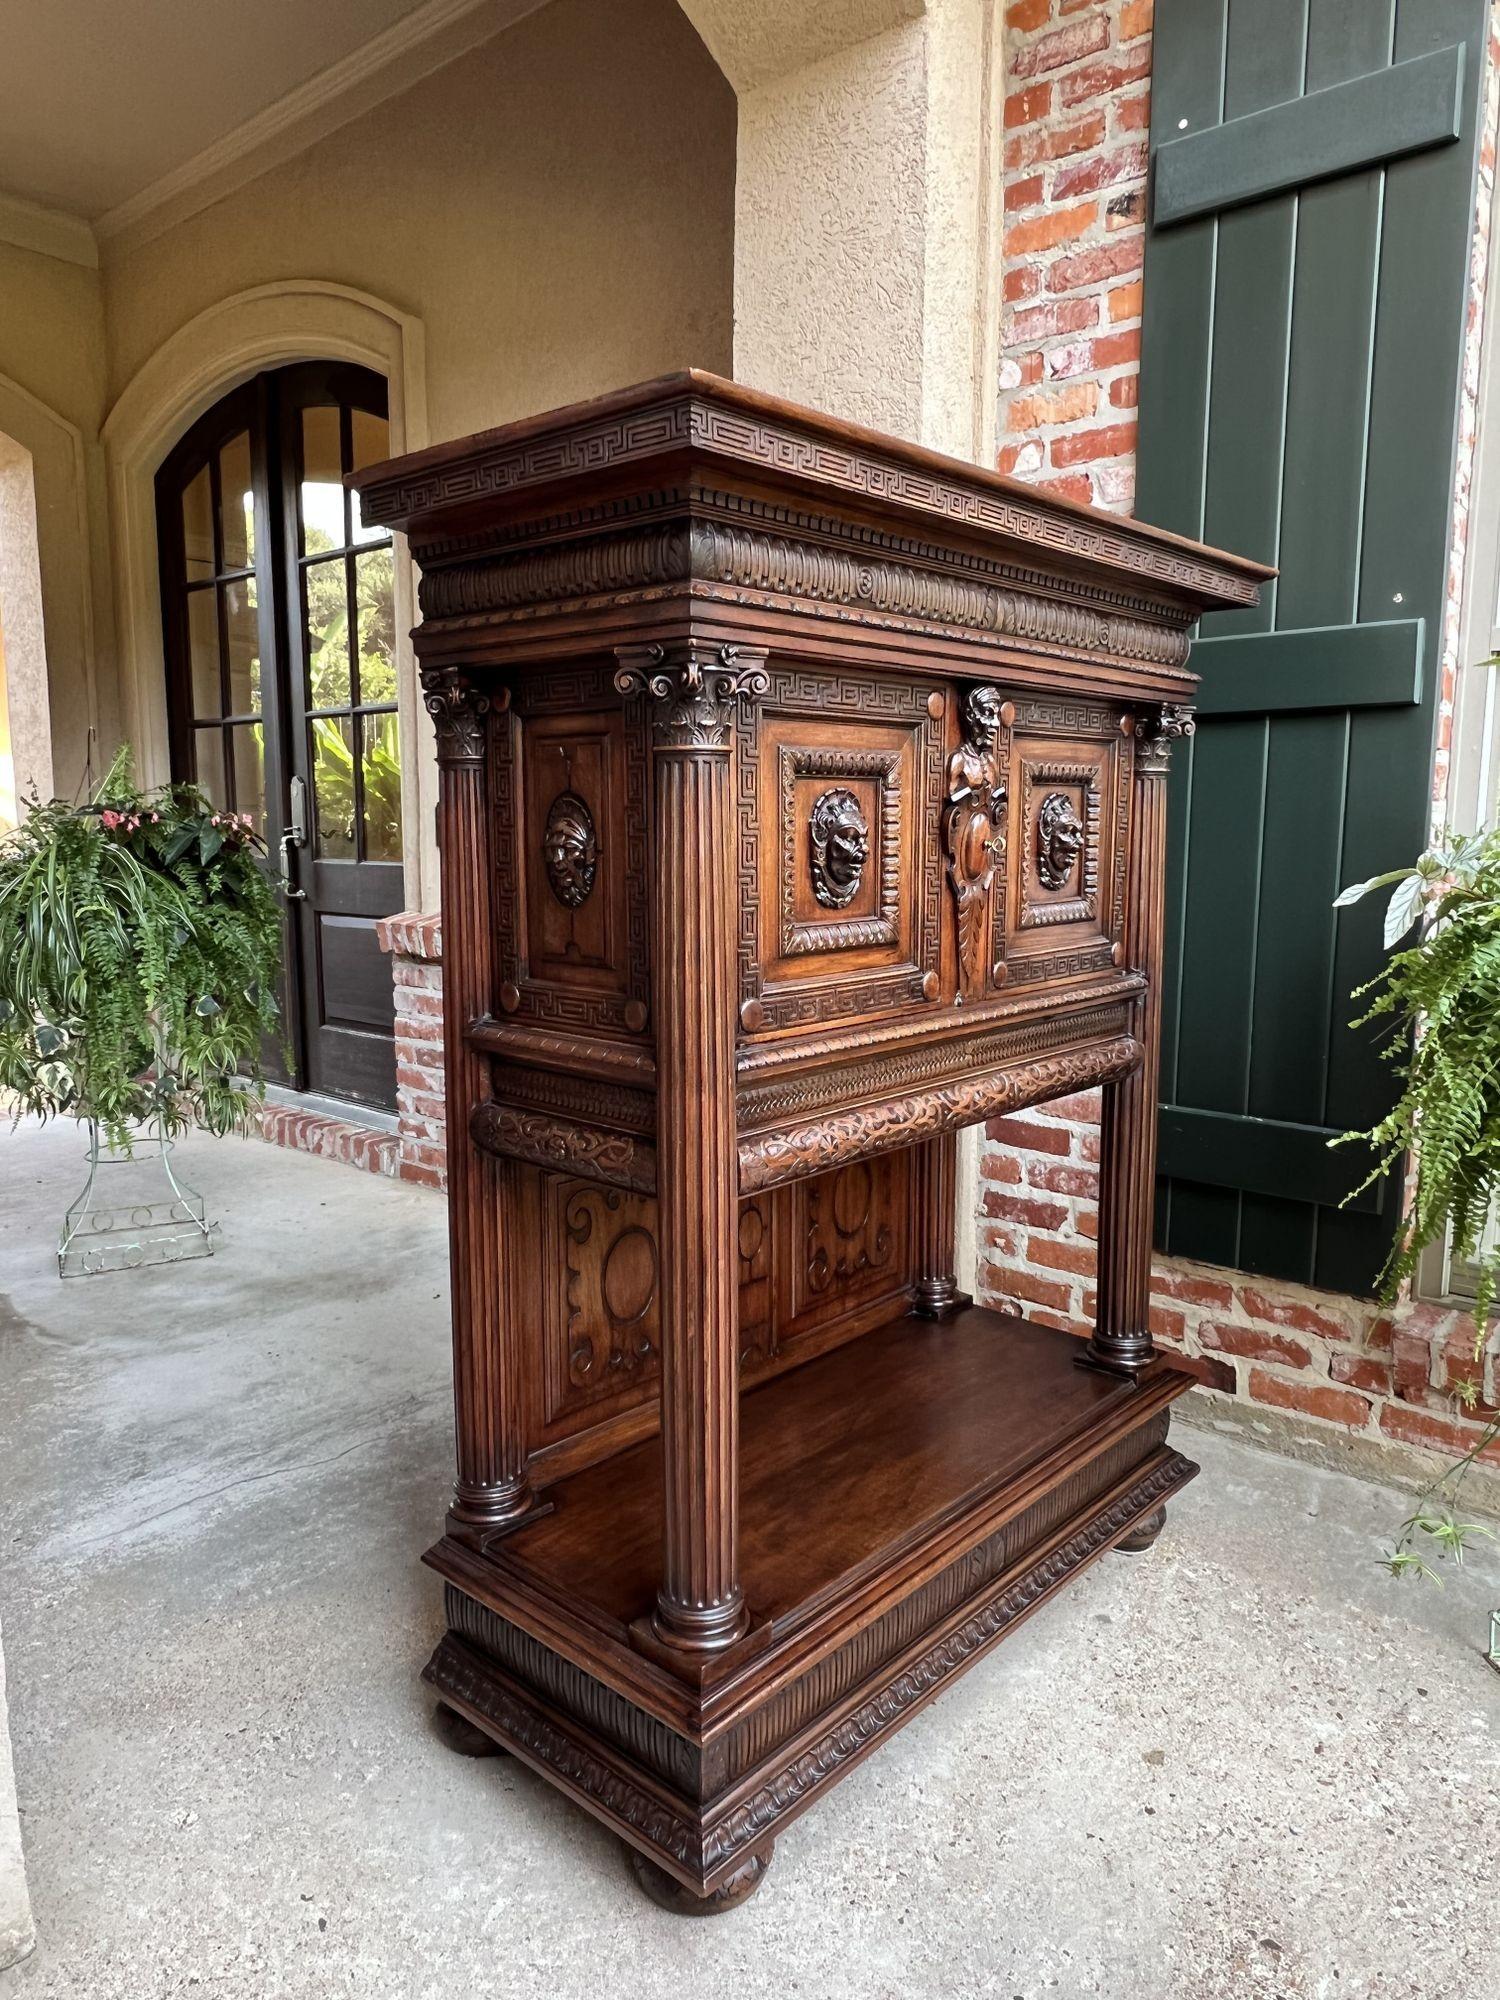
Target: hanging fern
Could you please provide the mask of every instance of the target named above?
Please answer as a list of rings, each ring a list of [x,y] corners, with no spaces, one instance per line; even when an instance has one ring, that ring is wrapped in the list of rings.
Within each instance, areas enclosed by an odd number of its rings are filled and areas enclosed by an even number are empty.
[[[41,1118],[63,1113],[97,1121],[112,1144],[128,1145],[131,1126],[159,1122],[169,1133],[197,1123],[219,1134],[244,1125],[263,1090],[261,1043],[279,1031],[274,990],[280,963],[282,921],[247,819],[215,809],[197,788],[181,785],[146,794],[134,788],[129,750],[119,753],[92,803],[33,802],[23,823],[0,842],[0,1093]]]

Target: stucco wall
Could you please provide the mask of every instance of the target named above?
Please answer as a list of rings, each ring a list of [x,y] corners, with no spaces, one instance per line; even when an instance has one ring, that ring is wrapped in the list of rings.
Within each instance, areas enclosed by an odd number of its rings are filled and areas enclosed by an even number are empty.
[[[9,581],[8,604],[0,604],[8,635],[6,665],[11,731],[20,785],[71,793],[85,774],[90,721],[97,721],[101,736],[114,727],[103,467],[97,440],[106,391],[103,306],[99,272],[0,243],[0,460],[4,467],[7,547],[0,551],[0,586]],[[35,555],[14,524],[20,485],[33,486]],[[40,556],[40,621],[15,577],[15,568]]]
[[[225,295],[286,277],[318,277],[370,292],[425,321],[430,435],[439,440],[684,365],[730,369],[736,111],[733,93],[674,0],[560,0],[166,234],[105,265],[110,397],[114,397],[170,331]]]

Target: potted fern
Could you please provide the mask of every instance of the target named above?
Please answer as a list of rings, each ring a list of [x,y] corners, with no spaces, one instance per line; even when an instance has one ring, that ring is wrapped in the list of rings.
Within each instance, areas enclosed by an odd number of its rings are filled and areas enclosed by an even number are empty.
[[[1500,1295],[1500,1233],[1488,1228],[1500,1195],[1500,828],[1464,836],[1445,835],[1412,866],[1346,888],[1334,906],[1347,906],[1380,889],[1391,889],[1384,925],[1385,945],[1392,954],[1378,976],[1354,995],[1370,1004],[1354,1026],[1389,1022],[1392,1032],[1385,1051],[1401,1086],[1394,1106],[1374,1127],[1333,1143],[1363,1142],[1374,1150],[1375,1162],[1356,1194],[1410,1155],[1413,1171],[1410,1201],[1378,1281],[1379,1296],[1390,1302],[1413,1277],[1424,1249],[1445,1239],[1478,1273],[1474,1309],[1476,1363],[1482,1362],[1491,1314]],[[1457,1504],[1464,1476],[1500,1432],[1500,1417],[1483,1425],[1471,1449],[1424,1492],[1385,1560],[1392,1572],[1434,1574],[1421,1553],[1425,1548],[1462,1562],[1466,1540],[1492,1531],[1458,1517]],[[1478,1369],[1463,1399],[1471,1405],[1478,1400]],[[1419,934],[1405,949],[1393,950],[1416,926]]]
[[[263,1091],[262,1045],[277,1029],[276,987],[282,927],[274,893],[259,862],[260,844],[245,817],[218,810],[192,785],[137,790],[127,748],[118,754],[95,797],[86,804],[32,799],[23,822],[0,841],[0,1091],[18,1114],[71,1115],[90,1128],[90,1188],[101,1160],[127,1158],[143,1133],[160,1146],[170,1179],[171,1136],[194,1124],[220,1134],[246,1125]]]

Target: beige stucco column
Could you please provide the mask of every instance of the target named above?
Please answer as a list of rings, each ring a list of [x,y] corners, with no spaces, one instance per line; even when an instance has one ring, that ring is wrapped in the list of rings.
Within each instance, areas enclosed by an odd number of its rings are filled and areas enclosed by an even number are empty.
[[[999,348],[1000,274],[1001,35],[998,0],[679,0],[738,95],[733,371],[738,380],[980,463],[994,464]],[[957,1175],[957,1274],[961,1287],[975,1288],[978,1129],[962,1134]]]
[[[32,1948],[34,1937],[23,1860],[6,1701],[3,1644],[0,1644],[0,1971],[24,1958]]]

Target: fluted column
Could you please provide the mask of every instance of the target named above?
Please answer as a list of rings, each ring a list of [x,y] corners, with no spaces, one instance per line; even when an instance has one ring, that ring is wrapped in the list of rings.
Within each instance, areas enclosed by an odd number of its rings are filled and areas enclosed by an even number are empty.
[[[1140,1067],[1103,1089],[1096,1328],[1082,1358],[1090,1365],[1124,1375],[1135,1375],[1156,1356],[1149,1325],[1157,1142],[1166,866],[1166,783],[1170,740],[1193,733],[1191,710],[1170,705],[1136,722],[1134,794],[1127,868],[1125,962],[1146,976],[1146,989],[1136,1005],[1136,1034],[1145,1052]]]
[[[922,1318],[943,1319],[972,1301],[957,1289],[955,1270],[955,1228],[957,1133],[944,1133],[919,1145],[912,1150],[913,1204],[916,1238],[912,1312]]]
[[[620,649],[617,687],[648,698],[654,737],[654,866],[652,920],[652,993],[657,1069],[657,1183],[661,1308],[661,1428],[664,1464],[663,1565],[653,1628],[661,1642],[696,1654],[720,1649],[742,1634],[746,1619],[737,1563],[738,1403],[737,1173],[735,1095],[735,838],[730,766],[735,703],[767,686],[760,654],[687,642],[679,646]]]
[[[489,1062],[468,1044],[466,1028],[493,1006],[494,952],[490,886],[494,874],[485,776],[489,710],[506,706],[508,695],[481,689],[456,669],[436,669],[423,673],[424,701],[436,727],[439,774],[439,839],[442,888],[444,1058],[457,1476],[448,1527],[472,1540],[515,1520],[533,1505],[526,1469],[518,1315],[512,1295],[520,1236],[515,1226],[515,1168],[476,1147],[469,1135],[470,1112],[490,1094]]]

